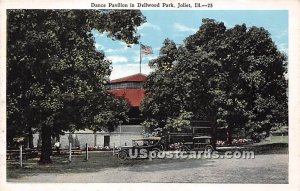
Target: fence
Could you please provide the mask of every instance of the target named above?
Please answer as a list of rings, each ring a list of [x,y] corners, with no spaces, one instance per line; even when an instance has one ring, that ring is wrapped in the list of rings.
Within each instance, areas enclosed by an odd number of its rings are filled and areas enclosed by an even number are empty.
[[[23,167],[24,161],[31,158],[35,158],[40,157],[41,153],[41,150],[39,149],[24,149],[22,145],[18,148],[20,149],[15,149],[7,150],[6,153],[6,160],[8,160],[13,161],[18,163],[20,167]],[[68,156],[68,159],[70,163],[72,160],[72,156],[75,155],[82,155],[84,151],[85,153],[84,158],[87,162],[89,159],[89,145],[87,144],[86,143],[85,148],[86,149],[82,150],[77,147],[72,147],[72,143],[70,143],[68,149],[66,149],[52,150],[52,156]],[[113,156],[114,154],[114,148],[113,150]]]

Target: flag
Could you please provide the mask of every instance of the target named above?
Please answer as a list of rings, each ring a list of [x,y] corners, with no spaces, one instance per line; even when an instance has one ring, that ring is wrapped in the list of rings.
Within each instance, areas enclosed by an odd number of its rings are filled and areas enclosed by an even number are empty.
[[[153,54],[152,48],[149,46],[145,46],[147,45],[140,44],[141,48],[141,54],[146,54],[144,55]]]

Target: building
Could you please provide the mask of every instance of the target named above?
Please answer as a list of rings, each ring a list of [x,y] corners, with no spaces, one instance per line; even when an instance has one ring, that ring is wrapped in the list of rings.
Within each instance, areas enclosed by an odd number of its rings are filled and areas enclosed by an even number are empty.
[[[112,80],[108,86],[109,90],[109,92],[113,95],[117,97],[123,97],[127,100],[130,105],[130,110],[128,115],[129,115],[131,125],[132,124],[136,124],[140,122],[140,110],[139,108],[143,99],[144,99],[144,94],[143,83],[147,80],[147,76],[143,74],[139,73],[137,74],[118,79]]]
[[[127,100],[130,105],[129,118],[129,123],[121,124],[112,132],[103,131],[94,133],[93,131],[89,130],[77,131],[73,134],[67,133],[60,137],[61,148],[68,148],[69,142],[73,142],[73,146],[80,146],[80,148],[85,148],[86,142],[89,146],[96,147],[119,147],[123,145],[132,145],[132,139],[137,139],[143,137],[144,127],[139,124],[143,121],[140,117],[140,112],[139,108],[144,97],[143,83],[147,80],[147,76],[143,74],[139,73],[137,74],[113,80],[108,84],[108,91],[114,96],[119,97],[123,97]],[[35,134],[33,142],[35,147],[38,145],[39,139],[39,134]]]

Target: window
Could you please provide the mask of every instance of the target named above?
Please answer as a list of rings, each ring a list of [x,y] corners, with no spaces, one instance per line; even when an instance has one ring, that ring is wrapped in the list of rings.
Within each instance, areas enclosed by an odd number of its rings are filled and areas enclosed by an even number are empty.
[[[122,83],[118,83],[112,84],[109,85],[109,89],[112,89],[110,90],[115,89],[138,89],[142,88],[143,84],[142,82],[126,82]]]

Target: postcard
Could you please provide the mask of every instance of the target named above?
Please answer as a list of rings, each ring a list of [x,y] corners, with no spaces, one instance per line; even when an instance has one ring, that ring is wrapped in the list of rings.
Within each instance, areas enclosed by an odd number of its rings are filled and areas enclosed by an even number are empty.
[[[51,190],[55,189],[78,190],[87,188],[91,190],[125,190],[174,189],[251,190],[255,189],[290,190],[299,190],[299,110],[299,39],[299,1],[243,1],[239,0],[183,1],[168,0],[144,1],[140,0],[130,1],[100,0],[83,1],[32,1],[14,0],[1,2],[1,93],[1,190]]]

